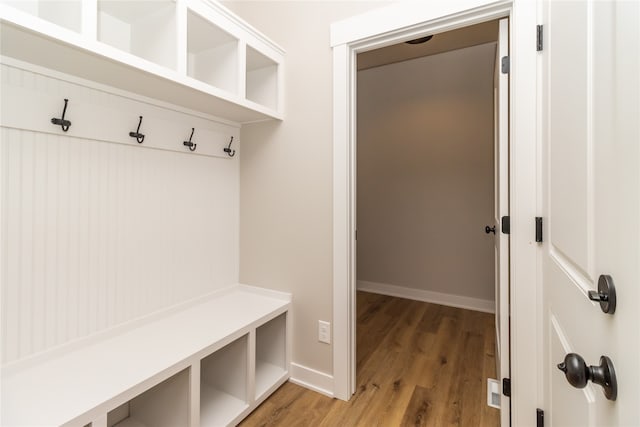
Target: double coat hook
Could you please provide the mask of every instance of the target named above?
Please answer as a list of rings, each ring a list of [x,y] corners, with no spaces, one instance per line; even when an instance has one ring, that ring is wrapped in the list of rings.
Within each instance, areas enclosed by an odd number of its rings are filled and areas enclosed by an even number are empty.
[[[129,136],[135,138],[137,138],[136,139],[138,143],[142,143],[144,141],[145,135],[140,133],[141,121],[142,123],[143,116],[139,116],[139,123],[136,132],[129,132]]]
[[[190,136],[189,141],[185,141],[184,140],[183,145],[188,147],[190,151],[195,151],[196,149],[197,144],[196,144],[192,142],[192,138],[194,133],[194,128],[192,128],[192,131]]]
[[[69,99],[64,99],[64,106],[61,118],[52,118],[51,121],[54,125],[60,125],[63,131],[67,132],[71,125],[71,121],[67,120],[65,117]],[[146,136],[140,132],[143,116],[139,116],[139,122],[136,131],[129,132],[129,136],[136,139],[138,143],[142,144]],[[192,152],[196,151],[197,144],[192,141],[195,130],[193,127],[188,141],[183,141],[183,145],[189,148]],[[234,157],[237,151],[231,148],[234,138],[232,135],[228,145],[222,149],[230,157]]]
[[[228,146],[223,149],[224,152],[228,154],[229,157],[233,157],[235,155],[236,151],[231,149],[231,145],[233,141],[233,136],[232,136]]]
[[[67,109],[68,99],[64,99],[64,106],[62,116],[61,118],[52,118],[50,122],[56,125],[60,125],[63,131],[66,132],[68,131],[71,125],[70,121],[65,119],[66,109]]]

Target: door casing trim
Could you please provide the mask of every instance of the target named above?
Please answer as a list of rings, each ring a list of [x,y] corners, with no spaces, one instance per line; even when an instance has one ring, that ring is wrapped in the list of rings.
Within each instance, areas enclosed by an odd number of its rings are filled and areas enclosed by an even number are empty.
[[[540,129],[538,105],[538,55],[536,45],[537,2],[522,0],[505,1],[461,0],[454,2],[399,3],[333,24],[331,30],[333,54],[333,360],[334,396],[347,401],[355,390],[355,193],[356,130],[355,126],[356,54],[429,34],[433,34],[507,16],[510,20],[510,117],[509,190],[511,223],[510,262],[511,375],[512,383],[511,419],[513,425],[533,425],[537,407],[541,406],[542,348],[542,325],[538,325],[542,294],[537,256],[539,249],[535,241],[535,218],[539,202]]]

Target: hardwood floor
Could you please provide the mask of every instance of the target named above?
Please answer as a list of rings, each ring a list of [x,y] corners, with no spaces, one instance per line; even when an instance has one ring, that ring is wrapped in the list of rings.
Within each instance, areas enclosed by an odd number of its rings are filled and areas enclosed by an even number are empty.
[[[333,399],[287,382],[239,425],[244,427],[261,426],[499,426],[499,411],[486,405],[486,378],[495,378],[495,340],[494,315],[363,292],[357,294],[357,391],[348,403]]]

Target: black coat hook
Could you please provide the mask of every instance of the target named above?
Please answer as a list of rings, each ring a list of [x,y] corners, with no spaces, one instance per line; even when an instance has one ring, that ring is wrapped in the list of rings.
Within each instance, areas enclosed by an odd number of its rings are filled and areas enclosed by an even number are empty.
[[[234,156],[236,151],[231,149],[231,145],[233,141],[233,136],[232,136],[228,146],[222,150],[225,152],[230,156],[228,157],[232,157]]]
[[[136,132],[129,132],[129,136],[135,138],[137,138],[136,139],[138,143],[142,143],[144,141],[145,135],[140,133],[141,121],[142,123],[143,116],[139,116],[139,123]]]
[[[66,132],[68,131],[70,126],[71,126],[71,122],[69,120],[65,120],[65,116],[68,102],[68,99],[64,99],[64,106],[62,116],[63,117],[59,119],[57,118],[52,118],[50,122],[56,125],[60,125],[63,131]]]
[[[195,151],[196,149],[197,144],[196,144],[192,142],[192,138],[194,133],[194,128],[192,128],[191,137],[190,135],[189,141],[185,141],[184,140],[183,145],[188,146],[190,151]]]

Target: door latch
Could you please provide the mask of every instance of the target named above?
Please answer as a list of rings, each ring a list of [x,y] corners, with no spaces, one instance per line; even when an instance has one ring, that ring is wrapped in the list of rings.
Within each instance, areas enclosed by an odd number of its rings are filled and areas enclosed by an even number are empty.
[[[538,244],[539,243],[543,242],[543,221],[542,217],[536,217],[535,220],[535,240]]]
[[[503,234],[510,234],[510,216],[503,216],[501,219],[501,230]]]
[[[510,378],[503,378],[502,383],[502,391],[503,395],[508,396],[506,397],[511,397],[511,382]]]

